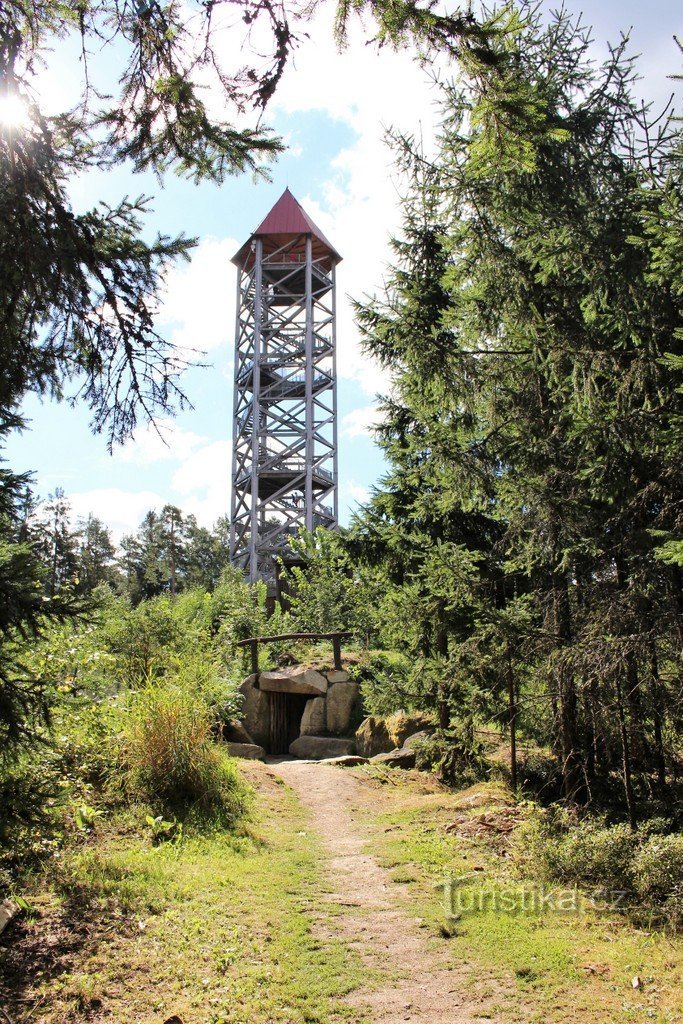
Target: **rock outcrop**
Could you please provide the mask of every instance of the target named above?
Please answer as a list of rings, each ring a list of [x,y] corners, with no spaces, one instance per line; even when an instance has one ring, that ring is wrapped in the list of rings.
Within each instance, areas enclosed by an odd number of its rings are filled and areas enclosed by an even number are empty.
[[[381,753],[371,758],[370,763],[406,769],[414,768],[416,763],[416,755],[415,751],[405,747],[403,748],[397,748],[389,752]]]
[[[369,716],[363,720],[355,734],[357,754],[370,759],[378,754],[390,751],[396,747],[396,743],[392,739],[384,719],[376,716]]]
[[[241,744],[253,744],[254,740],[242,723],[236,720],[230,720],[222,726],[222,738],[226,743]]]
[[[402,748],[409,737],[418,732],[434,729],[434,725],[430,718],[421,712],[411,712],[399,711],[385,719],[388,732],[393,744],[393,748]]]

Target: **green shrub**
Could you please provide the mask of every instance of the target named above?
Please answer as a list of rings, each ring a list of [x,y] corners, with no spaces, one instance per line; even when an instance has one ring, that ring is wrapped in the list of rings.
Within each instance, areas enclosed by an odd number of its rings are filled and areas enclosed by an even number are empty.
[[[412,710],[419,707],[415,690],[410,678],[412,666],[410,659],[400,653],[384,651],[372,651],[364,654],[361,661],[352,668],[353,678],[360,683],[364,707],[367,714],[382,717],[390,715],[399,710]]]
[[[522,825],[517,835],[518,859],[526,874],[533,874],[545,880],[609,892],[625,892],[629,895],[624,904],[633,908],[661,908],[668,919],[683,917],[683,834],[663,834],[669,823],[664,819],[651,819],[634,832],[625,822],[608,826],[596,821],[576,822],[565,812],[556,808],[549,811],[539,811]]]
[[[435,771],[443,782],[453,786],[464,787],[487,778],[490,774],[491,766],[485,755],[484,745],[470,734],[469,730],[457,727],[438,733],[415,743],[416,765],[420,770]]]
[[[636,892],[644,904],[662,906],[667,916],[678,921],[683,921],[683,835],[679,834],[653,835],[645,841],[634,858],[633,871]]]
[[[561,799],[562,791],[562,773],[560,761],[556,755],[539,750],[533,750],[523,757],[518,766],[518,774],[523,789],[531,793],[543,803],[547,803]]]
[[[151,686],[141,692],[131,710],[131,717],[122,751],[130,783],[135,792],[153,801],[159,800],[170,806],[195,806],[204,812],[218,813],[227,824],[232,824],[244,813],[246,805],[246,788],[231,761],[211,738],[212,716],[206,704],[182,688],[175,686]]]
[[[528,865],[544,879],[620,891],[633,889],[633,859],[641,839],[625,823],[609,827],[593,822],[573,823],[567,814],[556,809],[551,812],[540,812],[528,821],[522,830],[520,841],[525,850]]]

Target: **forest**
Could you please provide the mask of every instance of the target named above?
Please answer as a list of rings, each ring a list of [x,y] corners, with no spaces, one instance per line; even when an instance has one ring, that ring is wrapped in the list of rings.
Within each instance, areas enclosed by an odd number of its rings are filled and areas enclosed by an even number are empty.
[[[288,846],[259,820],[253,801],[281,799],[226,755],[222,732],[241,715],[240,684],[250,668],[238,641],[269,633],[350,631],[344,666],[360,685],[364,717],[421,713],[431,724],[409,786],[433,785],[434,807],[469,787],[502,787],[516,833],[499,858],[507,879],[533,878],[590,891],[629,892],[612,943],[637,996],[646,986],[630,943],[643,940],[661,976],[681,977],[678,938],[683,910],[683,534],[683,131],[676,107],[651,111],[636,98],[637,65],[625,40],[602,65],[592,58],[589,31],[567,13],[511,5],[481,17],[439,14],[428,4],[341,4],[337,30],[359,11],[373,14],[380,44],[449,54],[459,74],[441,83],[437,152],[394,130],[386,137],[402,181],[402,219],[383,293],[354,302],[364,348],[390,375],[376,436],[388,469],[346,529],[300,535],[283,606],[267,607],[265,584],[250,584],[229,564],[227,519],[208,529],[173,505],[149,511],[136,532],[116,543],[94,515],[74,524],[62,489],[39,503],[29,475],[0,464],[0,889],[31,923],[46,905],[91,921],[139,921],[164,912],[163,887],[187,859],[203,879],[221,876],[208,847],[217,842],[236,873],[223,883],[246,902],[248,856],[265,887],[267,855],[281,890],[268,906],[272,921],[290,920],[292,962],[304,977],[319,950],[286,899],[288,876],[301,902],[308,851],[292,852],[309,826],[294,813]],[[187,238],[145,241],[135,204],[74,217],[67,198],[66,179],[89,164],[124,162],[221,179],[273,155],[280,144],[272,135],[213,124],[190,80],[183,88],[180,9],[16,2],[0,15],[0,55],[17,82],[31,71],[44,33],[100,32],[102,11],[140,59],[123,75],[121,105],[41,122],[22,140],[0,131],[0,401],[2,438],[21,427],[26,394],[59,396],[73,379],[110,446],[127,437],[137,422],[182,402],[180,364],[154,326],[154,298],[167,264],[191,251]],[[213,1022],[366,1020],[321,1007],[340,993],[281,990],[282,1004],[255,1009],[250,965],[269,956],[255,924],[237,938],[220,934],[227,977],[234,959],[245,986],[210,1011],[189,1000],[182,1019]],[[277,43],[269,71],[223,78],[232,105],[268,102],[296,38],[282,7],[246,4],[245,17],[267,17]],[[78,954],[69,946],[69,977],[52,1004],[37,986],[43,1020],[98,1019],[112,991],[74,973]],[[427,900],[412,871],[446,869],[453,855],[438,814],[426,809],[416,836],[392,862]],[[6,1020],[29,1020],[16,979],[28,964],[11,956]],[[325,658],[316,646],[274,643],[264,651],[263,662]],[[555,1009],[530,1019],[563,1020],[559,958],[546,966]],[[512,965],[525,1000],[548,998],[531,967]],[[576,1021],[614,1020],[618,998],[577,1012]],[[663,1022],[680,1020],[674,997],[663,1007],[643,1003],[637,1012]],[[384,831],[416,824],[398,804]],[[577,976],[599,985],[604,972],[591,961]],[[150,1003],[139,1020],[162,1020],[167,1007]],[[387,794],[401,770],[372,779]],[[336,945],[326,950],[330,971],[340,970]],[[166,88],[148,86],[160,68]]]

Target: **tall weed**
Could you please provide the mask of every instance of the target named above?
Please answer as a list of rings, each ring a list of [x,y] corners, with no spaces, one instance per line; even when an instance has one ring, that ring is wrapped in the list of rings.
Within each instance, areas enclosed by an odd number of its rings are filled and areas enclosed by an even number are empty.
[[[205,813],[217,814],[225,824],[234,824],[246,810],[247,790],[232,763],[211,737],[213,718],[207,705],[191,693],[179,686],[150,685],[139,693],[131,709],[130,720],[122,750],[129,786],[139,795],[175,808],[196,808]]]

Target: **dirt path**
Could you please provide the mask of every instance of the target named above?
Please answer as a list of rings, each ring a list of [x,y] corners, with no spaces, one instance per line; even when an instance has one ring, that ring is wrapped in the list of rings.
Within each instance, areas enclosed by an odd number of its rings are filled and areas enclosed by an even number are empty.
[[[377,810],[378,793],[341,768],[298,761],[273,762],[270,769],[286,781],[312,815],[312,821],[330,854],[326,869],[333,892],[330,900],[340,906],[340,915],[317,920],[319,935],[340,937],[359,953],[373,981],[346,998],[346,1003],[359,1010],[359,1019],[369,1014],[376,1024],[407,1022],[419,1024],[471,1024],[482,1019],[496,1020],[486,1011],[491,1002],[489,979],[484,981],[478,994],[472,970],[464,964],[455,969],[428,942],[415,919],[400,904],[390,874],[364,851],[367,840],[354,812],[366,807]]]

